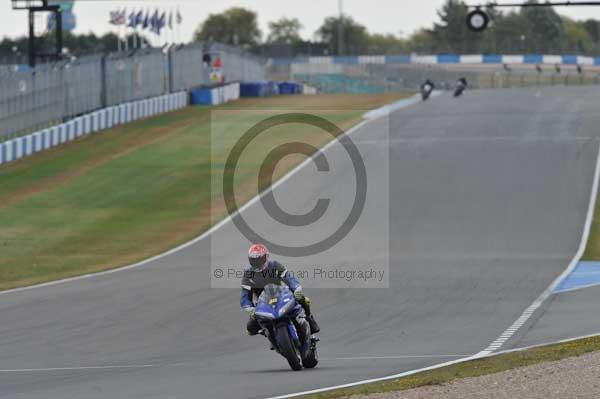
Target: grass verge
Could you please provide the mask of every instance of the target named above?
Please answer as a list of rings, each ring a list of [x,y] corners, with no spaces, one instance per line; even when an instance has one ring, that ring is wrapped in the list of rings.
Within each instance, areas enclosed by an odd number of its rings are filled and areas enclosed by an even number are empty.
[[[594,213],[591,227],[585,251],[582,257],[583,260],[600,260],[600,208],[598,200],[595,205]]]
[[[322,116],[346,129],[360,121],[363,112],[406,96],[401,94],[367,95],[282,96],[263,99],[245,99],[218,107],[191,107],[164,115],[107,130],[22,160],[0,167],[0,290],[33,284],[115,268],[150,257],[189,240],[209,228],[216,218],[225,217],[225,211],[211,178],[214,168],[222,167],[228,153],[227,145],[211,142],[211,126],[223,129],[223,141],[235,141],[238,130],[229,128],[237,123],[246,123],[267,110],[289,109],[311,113]],[[303,141],[318,147],[331,140],[331,136],[318,129],[301,125],[273,128],[270,135],[256,139],[270,142]],[[240,205],[257,194],[256,175],[264,154],[258,153],[255,160],[239,163],[243,173],[236,173],[236,197]],[[277,165],[275,178],[280,177],[301,161],[302,157],[288,157]],[[231,116],[225,120],[210,120],[216,109]],[[255,113],[250,117],[245,113],[249,109]]]
[[[468,377],[476,377],[549,361],[555,361],[571,357],[576,357],[591,352],[600,350],[600,336],[587,338],[507,353],[469,361],[439,368],[396,379],[311,395],[301,396],[306,399],[323,399],[344,398],[354,395],[365,395],[377,393],[394,392],[432,385],[437,385]]]

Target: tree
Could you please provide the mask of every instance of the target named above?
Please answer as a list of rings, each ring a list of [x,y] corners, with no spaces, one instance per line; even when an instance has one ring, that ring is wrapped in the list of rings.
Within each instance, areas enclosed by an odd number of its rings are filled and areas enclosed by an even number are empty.
[[[330,55],[356,54],[364,53],[368,45],[369,39],[369,35],[366,28],[362,25],[358,23],[348,16],[340,17],[327,17],[324,22],[315,34],[318,38],[328,46]],[[339,43],[340,33],[342,36],[342,48],[340,53],[340,41]]]
[[[410,37],[408,41],[408,47],[411,52],[420,53],[434,53],[438,51],[436,41],[433,34],[431,30],[425,29],[420,29],[413,33]]]
[[[593,48],[593,41],[591,36],[585,28],[584,24],[576,22],[567,17],[563,17],[563,23],[565,34],[565,51],[567,52],[580,54],[590,52]]]
[[[583,26],[586,30],[594,42],[598,42],[600,39],[600,21],[592,19],[588,19],[582,23]]]
[[[600,21],[592,19],[588,19],[582,23],[583,26],[586,30],[590,36],[594,46],[590,51],[597,53],[600,51]]]
[[[406,45],[414,51],[438,53],[449,52],[455,53],[520,54],[526,53],[547,54],[559,54],[565,51],[580,54],[592,54],[600,50],[598,43],[600,39],[600,26],[598,21],[590,20],[581,23],[560,16],[551,6],[543,7],[524,7],[516,11],[502,12],[487,6],[486,10],[492,21],[486,32],[474,33],[467,30],[465,20],[468,10],[462,0],[447,0],[438,12],[440,20],[431,30],[422,30],[414,34],[408,40]],[[527,3],[536,3],[538,0],[527,0]]]
[[[68,49],[70,54],[77,56],[91,54],[112,52],[118,50],[118,36],[113,33],[108,33],[102,36],[97,36],[93,33],[83,34],[74,34],[71,32],[64,32],[63,39],[63,46]],[[5,58],[23,58],[27,54],[28,42],[26,36],[14,39],[5,38],[0,43],[0,57]],[[41,51],[49,52],[53,50],[55,45],[55,37],[52,31],[36,37],[36,45]]]
[[[247,48],[252,48],[258,45],[261,39],[261,32],[258,26],[256,12],[239,7],[233,7],[220,14],[210,14],[206,20],[196,29],[194,36],[194,40],[215,41],[225,44]]]
[[[300,32],[303,27],[299,20],[296,18],[289,19],[284,17],[276,21],[269,22],[269,26],[270,32],[266,41],[270,44],[292,44],[300,42],[301,40]]]
[[[434,23],[433,34],[434,38],[443,52],[460,53],[478,52],[481,39],[481,35],[470,31],[465,23],[468,9],[463,1],[455,0],[447,0],[438,12],[441,23]]]
[[[484,9],[492,22],[485,31],[479,33],[480,36],[479,49],[482,54],[498,54],[500,52],[500,45],[499,40],[501,36],[498,29],[503,27],[504,15],[502,12],[497,9],[488,6]]]
[[[525,18],[526,24],[526,31],[524,34],[526,38],[526,51],[541,54],[555,53],[559,53],[563,51],[565,35],[563,24],[561,18],[552,7],[525,7],[521,9],[521,15]],[[527,3],[537,3],[537,0],[528,0]]]
[[[506,14],[499,14],[495,16],[494,21],[490,29],[492,34],[490,38],[493,42],[494,53],[501,54],[507,54],[522,53],[526,52],[527,36],[528,31],[527,28],[528,23],[521,13],[514,12],[510,12]]]
[[[403,40],[391,34],[369,34],[368,46],[366,54],[402,54],[407,52],[408,48],[407,43]]]

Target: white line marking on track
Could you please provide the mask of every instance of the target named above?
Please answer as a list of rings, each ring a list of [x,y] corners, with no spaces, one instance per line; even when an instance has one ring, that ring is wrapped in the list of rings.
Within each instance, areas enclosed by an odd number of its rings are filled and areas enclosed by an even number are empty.
[[[148,364],[110,365],[86,366],[71,366],[57,367],[35,368],[5,369],[0,369],[0,374],[7,373],[29,373],[27,372],[36,373],[46,372],[67,371],[75,371],[73,372],[82,371],[107,370],[132,369],[138,369],[174,367],[189,366],[195,366],[191,363],[187,363],[181,362],[180,363]]]
[[[573,342],[574,341],[583,339],[596,337],[600,336],[600,333],[590,334],[561,340],[557,341],[547,342],[529,346],[516,348],[508,350],[497,352],[492,355],[496,355],[515,352],[529,350],[527,349],[532,349],[550,345],[565,343]]]
[[[278,187],[294,175],[311,162],[316,154],[306,159],[264,191],[254,197],[238,209],[233,215],[229,215],[206,231],[197,237],[177,247],[137,263],[101,272],[88,274],[44,283],[2,291],[0,291],[0,296],[10,294],[71,282],[118,273],[140,267],[185,249],[206,238],[226,224],[231,221],[231,219],[259,201],[264,195]],[[365,119],[345,132],[345,135],[349,136],[364,127],[365,125],[378,119],[389,115],[389,113],[411,105],[419,103],[416,99],[420,98],[419,93],[409,98],[401,100],[388,106],[400,105],[370,119]],[[320,149],[320,152],[324,152],[339,141],[333,139]]]
[[[477,355],[486,355],[498,349],[508,341],[530,318],[541,305],[552,295],[554,290],[574,269],[584,253],[587,243],[592,224],[596,201],[600,174],[600,147],[599,145],[597,156],[595,169],[586,218],[581,237],[578,249],[568,266],[550,285],[520,316],[517,320],[494,341],[486,348]]]
[[[420,95],[418,94],[411,97],[400,100],[390,104],[385,105],[379,108],[366,112],[363,116],[365,119],[370,120],[378,119],[385,116],[388,116],[392,113],[398,110],[408,107],[408,106],[423,102]],[[441,95],[441,91],[436,90],[432,93],[430,98],[434,98]]]
[[[179,367],[183,366],[190,367],[196,367],[195,363],[183,363],[148,364],[109,365],[87,366],[67,366],[59,367],[29,368],[0,369],[0,374],[19,373],[36,373],[51,372],[70,371],[74,372],[83,371],[106,370],[133,369],[140,369],[166,367]],[[379,360],[394,359],[417,358],[449,358],[453,357],[460,358],[464,358],[468,355],[460,354],[437,354],[432,355],[406,355],[384,356],[369,356],[341,357],[321,358],[320,361],[334,361],[357,360]]]
[[[317,389],[301,392],[266,398],[269,399],[284,399],[302,396],[312,394],[320,393],[337,389],[347,388],[370,383],[395,379],[408,376],[422,372],[439,368],[479,358],[480,356],[475,355],[469,357],[458,359],[423,368],[409,371],[389,376],[365,380],[350,383],[341,385]]]
[[[576,137],[517,137],[505,136],[483,137],[446,137],[439,135],[438,136],[420,137],[407,137],[390,139],[385,143],[380,140],[363,139],[354,141],[356,145],[376,144],[418,144],[441,143],[468,143],[473,142],[477,143],[482,142],[511,142],[530,144],[536,144],[540,142],[549,143],[558,143],[583,142],[596,139],[584,136]]]
[[[150,368],[159,367],[156,365],[147,364],[149,365],[118,365],[96,366],[67,367],[41,368],[34,368],[12,369],[0,369],[0,373],[15,373],[38,372],[68,371],[103,370],[120,369],[131,369]]]
[[[593,284],[588,284],[575,287],[567,289],[563,289],[555,293],[563,294],[564,293],[576,291],[586,288],[596,287],[600,285],[597,283],[591,283]]]
[[[475,355],[462,358],[423,368],[412,370],[397,374],[384,377],[360,381],[337,386],[323,388],[290,394],[267,398],[268,399],[285,399],[312,394],[320,393],[337,389],[347,388],[370,383],[396,379],[416,374],[422,372],[436,369],[473,360],[489,357],[493,357],[504,354],[523,351],[529,349],[540,347],[552,344],[565,343],[581,339],[589,338],[598,336],[598,334],[594,334],[590,335],[586,335],[554,342],[513,349],[492,353],[482,354],[482,352]]]
[[[325,361],[350,360],[375,360],[398,359],[423,358],[452,358],[450,357],[463,358],[470,355],[444,354],[438,355],[407,355],[385,356],[368,356],[346,357],[319,358],[320,360]]]

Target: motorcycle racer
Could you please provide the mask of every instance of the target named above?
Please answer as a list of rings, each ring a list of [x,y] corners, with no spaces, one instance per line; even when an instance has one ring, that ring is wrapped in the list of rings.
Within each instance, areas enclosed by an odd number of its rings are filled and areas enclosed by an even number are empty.
[[[311,312],[310,305],[310,299],[306,297],[300,284],[296,278],[280,263],[274,260],[269,260],[269,251],[263,244],[253,244],[248,251],[248,256],[250,267],[245,270],[242,281],[240,304],[243,310],[247,312],[249,316],[249,320],[247,324],[247,330],[249,335],[254,335],[258,334],[261,328],[254,316],[256,300],[260,295],[264,287],[268,284],[278,284],[285,283],[294,293],[295,300],[303,307],[312,334],[319,332],[320,328]]]

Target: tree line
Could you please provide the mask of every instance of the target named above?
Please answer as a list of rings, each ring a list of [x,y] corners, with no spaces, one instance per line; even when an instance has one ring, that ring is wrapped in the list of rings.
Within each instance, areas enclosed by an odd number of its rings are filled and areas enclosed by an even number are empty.
[[[63,36],[63,43],[64,47],[69,54],[78,55],[83,55],[112,52],[117,50],[118,44],[118,36],[113,33],[109,33],[99,36],[93,33],[83,34],[73,34],[69,32],[65,32]],[[5,38],[0,41],[0,61],[9,62],[23,62],[27,59],[28,43],[27,37],[20,37],[15,39]],[[48,52],[54,49],[55,41],[54,33],[47,33],[36,38],[36,47],[42,51],[46,50]]]
[[[463,0],[447,0],[438,11],[438,21],[428,28],[423,28],[405,37],[393,34],[382,34],[370,32],[366,27],[347,15],[326,17],[320,27],[314,32],[312,40],[303,40],[301,33],[304,25],[296,18],[283,18],[269,23],[266,35],[259,29],[257,13],[241,7],[230,8],[221,13],[211,14],[199,24],[192,40],[215,41],[234,46],[269,57],[311,55],[392,54],[429,53],[517,54],[530,53],[600,55],[600,21],[593,19],[577,21],[559,14],[551,7],[520,8],[504,12],[494,9],[486,9],[492,20],[490,27],[482,33],[469,32],[465,22],[468,9]],[[101,36],[92,33],[80,35],[66,33],[64,43],[71,53],[75,55],[116,51],[117,36],[111,33]],[[6,38],[0,42],[0,58],[27,53],[27,38],[10,39]],[[50,34],[37,39],[42,47],[51,45],[53,38]]]
[[[496,54],[541,53],[595,55],[600,53],[600,21],[593,19],[577,21],[557,13],[553,7],[522,8],[505,12],[490,8],[486,9],[492,20],[491,26],[483,33],[470,32],[465,22],[468,11],[466,4],[460,0],[447,0],[437,12],[439,21],[434,23],[432,27],[420,29],[407,37],[391,34],[372,33],[364,26],[349,16],[333,16],[325,18],[322,24],[314,33],[314,40],[306,41],[301,38],[302,24],[297,18],[282,18],[268,24],[269,31],[264,37],[258,26],[256,12],[235,6],[219,14],[212,14],[199,25],[194,35],[195,40],[216,40],[267,55],[275,49],[284,49],[292,56],[304,55],[393,54],[424,53],[473,53]],[[530,4],[538,0],[528,0]]]

